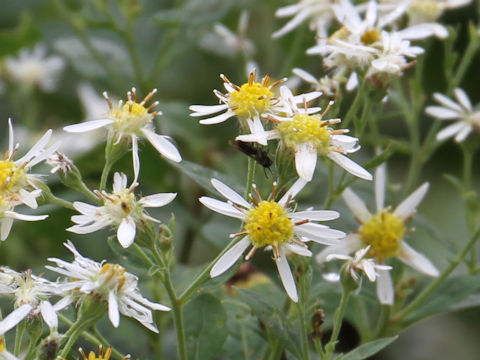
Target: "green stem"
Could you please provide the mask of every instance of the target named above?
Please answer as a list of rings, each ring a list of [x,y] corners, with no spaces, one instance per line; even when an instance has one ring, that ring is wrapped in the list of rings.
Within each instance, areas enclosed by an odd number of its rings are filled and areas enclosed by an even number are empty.
[[[246,186],[245,195],[244,194],[245,199],[249,200],[249,195],[252,191],[252,186],[254,181],[256,164],[255,160],[249,157],[248,156],[247,182]]]
[[[21,349],[21,345],[23,336],[25,329],[25,321],[23,320],[18,324],[16,328],[16,332],[14,346],[14,355],[17,356],[19,355]]]
[[[380,338],[383,333],[388,325],[388,324],[390,317],[391,310],[391,306],[387,305],[382,305],[379,318],[377,322],[377,327],[375,331],[375,335],[374,337],[375,339]]]
[[[355,116],[362,101],[364,85],[363,82],[362,82],[357,89],[356,95],[353,102],[344,118],[343,119],[343,128],[347,128],[354,117]]]
[[[462,261],[467,254],[475,244],[480,236],[480,229],[477,229],[476,231],[465,246],[457,255],[451,262],[449,266],[427,287],[411,302],[402,310],[395,315],[391,321],[391,323],[403,321],[402,320],[421,305],[443,282],[456,268]]]
[[[480,42],[478,39],[478,35],[474,34],[477,30],[476,30],[473,25],[469,26],[470,34],[470,40],[466,50],[463,55],[451,83],[450,88],[453,89],[459,85],[469,67],[472,63],[472,60],[480,46]]]
[[[305,360],[309,360],[310,358],[309,346],[308,341],[307,326],[305,320],[305,311],[303,299],[300,299],[301,301],[297,303],[298,314],[299,318],[302,336],[303,358]]]
[[[320,359],[324,359],[325,355],[324,351],[323,350],[321,339],[317,338],[314,338],[313,340],[315,348],[317,352],[320,357]]]
[[[82,324],[77,320],[69,329],[65,334],[64,337],[67,341],[63,347],[58,357],[67,359],[66,358],[68,354],[78,338],[84,331],[85,330],[83,324]]]
[[[334,319],[332,335],[329,341],[325,347],[325,353],[326,351],[325,360],[329,360],[334,352],[340,331],[345,312],[347,306],[351,291],[345,289],[343,290],[339,306],[336,311]]]

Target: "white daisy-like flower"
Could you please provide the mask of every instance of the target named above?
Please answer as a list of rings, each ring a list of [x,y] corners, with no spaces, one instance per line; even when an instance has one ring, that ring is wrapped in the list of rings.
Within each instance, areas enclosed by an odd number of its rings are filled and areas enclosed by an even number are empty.
[[[329,125],[341,123],[341,119],[334,119],[322,120],[334,102],[330,102],[326,110],[321,114],[314,114],[322,108],[314,108],[308,109],[305,104],[308,100],[304,100],[304,108],[297,107],[297,102],[288,87],[282,86],[281,91],[284,105],[284,117],[270,115],[268,119],[276,124],[273,130],[239,136],[235,139],[246,142],[257,142],[262,143],[272,139],[281,139],[284,145],[295,152],[295,164],[298,175],[307,182],[312,180],[318,155],[326,156],[350,173],[358,177],[368,180],[372,180],[372,175],[362,167],[344,155],[361,149],[357,144],[358,139],[344,134],[348,132],[348,129],[333,130]]]
[[[224,215],[240,219],[244,222],[243,231],[229,236],[233,237],[240,237],[239,241],[230,249],[215,263],[210,272],[211,277],[219,276],[235,264],[235,263],[250,246],[253,246],[244,259],[249,260],[258,248],[272,249],[277,268],[283,285],[288,295],[294,302],[298,302],[298,297],[295,282],[286,258],[287,253],[293,253],[303,256],[311,256],[312,254],[304,243],[311,240],[326,245],[337,244],[339,239],[343,238],[345,234],[341,231],[329,228],[325,225],[317,224],[316,221],[326,221],[335,219],[339,217],[339,213],[335,211],[323,210],[309,210],[295,212],[290,206],[293,200],[306,184],[304,180],[298,179],[279,201],[275,201],[276,191],[276,183],[274,183],[270,200],[263,200],[258,190],[254,187],[256,196],[250,195],[251,204],[225,184],[216,179],[212,179],[211,182],[214,188],[229,201],[225,202],[209,197],[203,197],[198,200],[210,209]]]
[[[87,296],[92,296],[108,303],[108,315],[111,322],[114,327],[118,327],[120,322],[120,314],[133,318],[152,331],[157,332],[159,330],[155,327],[151,310],[170,311],[169,307],[156,303],[150,301],[142,296],[138,288],[138,278],[134,275],[129,273],[120,265],[103,262],[99,263],[83,256],[77,251],[70,241],[64,244],[74,255],[74,261],[70,263],[60,259],[54,258],[48,259],[58,266],[51,266],[47,265],[46,268],[69,278],[70,281],[60,283],[62,290],[65,294],[65,303],[71,303],[76,300],[84,298]]]
[[[106,227],[111,226],[117,227],[117,238],[120,244],[125,248],[129,247],[134,241],[137,227],[143,229],[146,221],[160,222],[145,212],[145,208],[156,207],[161,207],[171,202],[176,197],[176,193],[160,193],[142,197],[138,201],[133,191],[139,184],[135,181],[127,188],[127,179],[126,174],[114,173],[113,193],[94,191],[103,202],[103,206],[94,206],[86,203],[75,201],[72,206],[83,215],[75,215],[71,218],[75,225],[66,230],[79,234],[84,234],[94,232]]]
[[[158,152],[166,158],[175,162],[181,162],[181,157],[175,145],[170,141],[168,136],[160,135],[155,133],[152,123],[155,116],[163,114],[159,111],[150,111],[159,104],[157,100],[147,107],[146,103],[153,97],[157,90],[155,89],[148,94],[142,101],[137,102],[136,88],[132,88],[127,94],[127,101],[124,103],[121,99],[116,106],[113,105],[105,91],[103,94],[109,106],[109,111],[106,118],[97,120],[89,121],[64,127],[64,131],[78,133],[86,132],[105,127],[108,127],[109,135],[114,138],[114,145],[125,139],[131,142],[135,182],[138,177],[140,166],[140,162],[138,154],[138,138],[145,137],[153,145]]]
[[[202,119],[199,123],[207,125],[221,123],[232,117],[236,116],[238,119],[243,132],[250,131],[250,133],[261,133],[265,132],[261,117],[271,114],[275,114],[282,110],[283,105],[274,92],[275,88],[280,84],[286,81],[286,78],[279,80],[270,85],[270,78],[267,74],[260,82],[256,82],[256,70],[249,73],[248,82],[241,85],[240,87],[234,84],[222,74],[220,76],[224,82],[224,86],[227,91],[226,95],[215,89],[214,92],[222,104],[210,106],[200,105],[192,105],[188,108],[194,112],[189,116],[196,117],[201,117],[208,116],[222,112],[221,114]],[[318,92],[313,92],[295,97],[297,103],[303,102],[303,97],[309,101],[318,97],[322,94]],[[266,145],[266,140],[263,139],[259,141],[262,145]]]
[[[395,257],[415,269],[429,276],[436,277],[439,273],[435,266],[423,255],[419,253],[404,241],[404,237],[411,231],[406,226],[407,222],[413,217],[417,207],[427,192],[429,184],[425,183],[412,193],[393,210],[389,207],[384,206],[386,174],[385,164],[376,169],[375,178],[375,196],[377,212],[371,213],[363,201],[350,189],[346,189],[343,194],[343,198],[356,219],[361,225],[355,233],[351,234],[339,244],[328,247],[318,254],[316,258],[319,263],[325,262],[330,254],[348,255],[366,246],[370,246],[367,256],[376,259],[378,264],[384,265],[384,261],[390,257]],[[392,305],[394,301],[394,289],[391,277],[388,271],[377,268],[377,296],[382,304]]]
[[[425,111],[429,115],[441,121],[450,120],[455,120],[455,122],[449,125],[437,133],[437,140],[441,141],[454,136],[456,142],[461,142],[465,140],[472,131],[478,131],[480,128],[480,110],[475,111],[473,108],[469,98],[463,89],[457,88],[454,91],[456,102],[450,99],[444,95],[439,93],[434,93],[434,99],[443,106],[428,106]]]
[[[3,296],[13,297],[15,301],[15,310],[5,317],[0,322],[0,335],[4,334],[26,318],[35,318],[41,315],[47,325],[52,329],[56,329],[58,325],[58,321],[56,311],[60,310],[61,306],[52,306],[48,299],[55,294],[57,289],[56,284],[49,281],[41,277],[34,276],[30,270],[20,273],[5,267],[0,267],[0,295]]]
[[[42,45],[37,45],[31,51],[27,49],[22,49],[16,58],[10,57],[5,62],[7,73],[13,80],[27,87],[37,86],[42,90],[48,92],[55,90],[59,76],[65,67],[65,60],[59,56],[54,55],[46,57],[46,48]]]
[[[0,238],[3,242],[8,236],[14,219],[29,221],[34,221],[46,219],[47,215],[36,216],[19,214],[13,211],[14,207],[23,203],[34,210],[38,207],[36,199],[41,195],[41,190],[37,188],[37,183],[41,180],[39,175],[29,173],[30,169],[50,156],[57,150],[60,144],[56,143],[47,147],[51,137],[52,131],[48,130],[34,146],[23,156],[17,160],[13,160],[18,150],[19,145],[14,143],[14,137],[12,124],[9,118],[8,125],[9,145],[4,157],[0,162]]]
[[[361,274],[358,273],[364,273],[370,282],[375,282],[378,277],[378,270],[382,270],[387,271],[393,268],[390,266],[377,264],[375,259],[366,257],[366,256],[370,249],[370,246],[365,247],[356,251],[354,257],[348,255],[342,254],[331,254],[326,257],[326,261],[339,260],[345,261],[345,268],[355,282],[359,283],[361,280]],[[339,280],[340,278],[340,274],[337,274],[336,279]],[[332,277],[331,275],[330,280],[331,282]]]
[[[326,75],[319,79],[310,73],[302,69],[298,68],[295,68],[291,71],[302,80],[308,83],[316,90],[322,92],[322,94],[332,97],[334,97],[337,95],[340,88],[340,83],[342,79],[340,79]]]
[[[305,21],[309,19],[309,26],[312,31],[315,31],[317,36],[322,37],[326,37],[330,26],[334,17],[332,4],[335,2],[331,0],[300,0],[297,4],[289,5],[280,8],[275,12],[275,16],[279,18],[292,17],[284,26],[272,34],[272,38],[278,38],[292,31]]]

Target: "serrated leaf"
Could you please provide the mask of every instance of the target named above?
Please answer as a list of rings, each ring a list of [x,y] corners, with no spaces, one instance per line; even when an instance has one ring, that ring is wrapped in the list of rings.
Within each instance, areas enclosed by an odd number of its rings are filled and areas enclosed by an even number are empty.
[[[352,351],[348,353],[341,358],[343,360],[359,360],[366,359],[371,356],[377,353],[384,348],[390,344],[398,338],[398,336],[383,338],[370,342],[361,345]]]
[[[405,318],[405,322],[409,324],[416,322],[428,316],[454,310],[456,304],[460,303],[474,293],[480,290],[480,283],[477,277],[468,275],[462,275],[447,279],[443,284],[439,286],[437,290],[432,293],[427,301],[415,311]]]
[[[204,360],[213,359],[220,352],[227,337],[227,332],[225,330],[227,315],[223,306],[218,299],[209,294],[201,294],[186,305],[184,309],[184,318],[185,330],[187,341],[187,351],[189,360]]]

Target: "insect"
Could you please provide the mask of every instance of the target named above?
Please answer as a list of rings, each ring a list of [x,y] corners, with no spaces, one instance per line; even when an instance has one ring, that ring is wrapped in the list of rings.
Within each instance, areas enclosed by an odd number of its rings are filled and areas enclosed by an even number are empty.
[[[268,153],[268,152],[256,145],[248,142],[243,142],[238,140],[234,140],[230,143],[237,149],[253,159],[262,166],[266,169],[270,169],[273,163],[273,162]]]

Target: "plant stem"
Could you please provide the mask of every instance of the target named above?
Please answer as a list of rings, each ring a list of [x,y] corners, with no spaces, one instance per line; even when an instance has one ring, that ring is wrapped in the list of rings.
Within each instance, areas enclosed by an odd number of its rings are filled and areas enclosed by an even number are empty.
[[[344,288],[341,298],[339,306],[336,311],[335,314],[332,334],[330,339],[325,348],[326,355],[325,356],[325,360],[329,360],[334,352],[338,337],[341,327],[345,312],[346,308],[350,295],[351,291]]]
[[[310,358],[307,329],[307,326],[305,320],[305,310],[304,305],[305,305],[303,300],[301,297],[300,302],[297,303],[297,307],[300,324],[302,337],[303,357],[304,360],[309,360]]]
[[[248,200],[249,198],[249,194],[251,193],[255,175],[255,170],[256,164],[255,160],[249,157],[248,158],[247,181],[245,193],[244,197]]]
[[[399,312],[392,318],[391,323],[399,322],[420,306],[444,281],[462,261],[467,254],[475,244],[480,236],[480,228],[476,230],[476,231],[465,246],[457,255],[451,262],[449,266],[442,272],[438,278],[437,278],[427,287],[411,302],[402,310]]]
[[[23,336],[25,329],[25,321],[23,320],[18,324],[16,328],[16,332],[14,346],[14,355],[17,356],[19,355],[21,348],[21,344]]]

